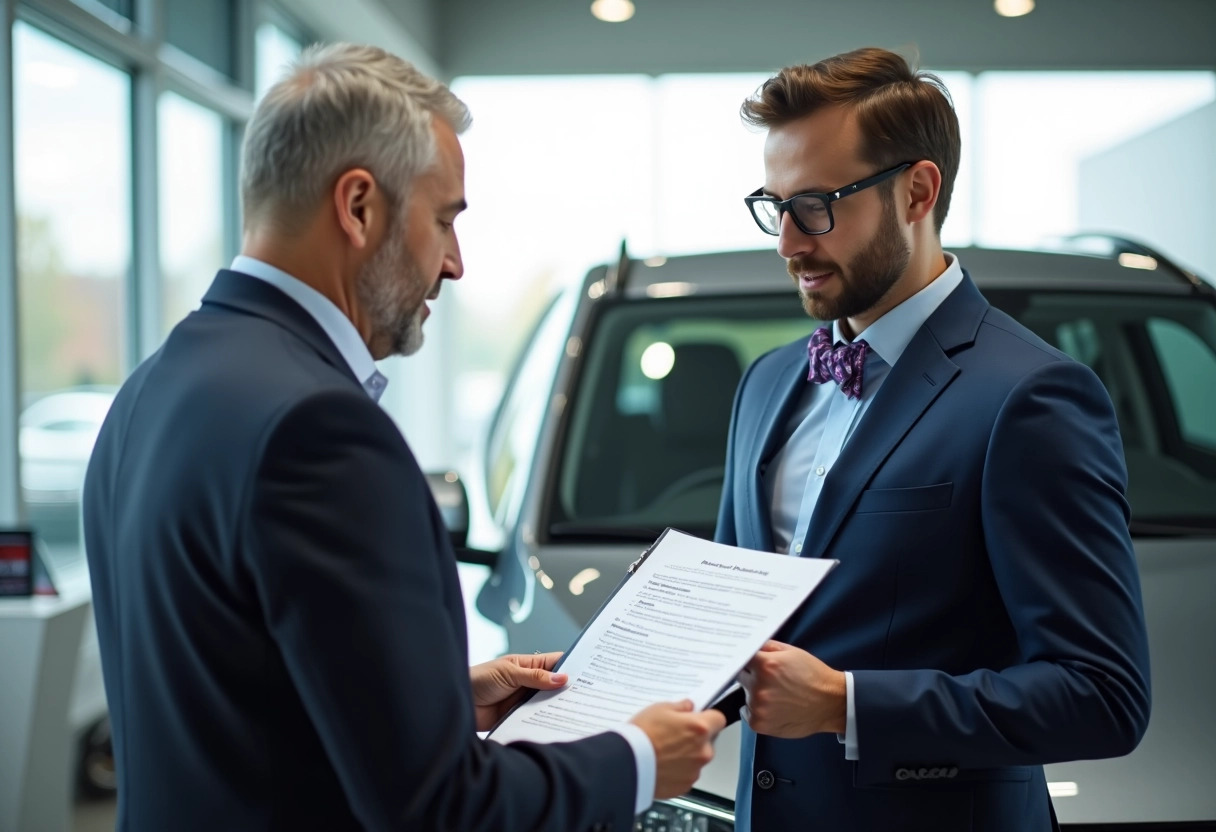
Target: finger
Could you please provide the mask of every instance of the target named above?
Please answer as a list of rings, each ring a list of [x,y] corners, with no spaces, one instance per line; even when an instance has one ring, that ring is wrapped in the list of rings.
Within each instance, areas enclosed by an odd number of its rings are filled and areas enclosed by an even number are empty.
[[[778,652],[790,649],[789,645],[773,640],[769,640],[760,648],[760,652]]]
[[[567,673],[552,673],[547,669],[538,667],[536,668],[516,668],[512,673],[511,682],[518,687],[524,687],[539,690],[552,690],[564,686],[568,681]]]
[[[553,669],[554,665],[559,661],[564,654],[563,651],[554,651],[546,653],[539,654],[545,669],[549,670]]]
[[[726,727],[726,719],[722,712],[712,709],[701,712],[702,721],[710,733],[710,740],[714,739]]]

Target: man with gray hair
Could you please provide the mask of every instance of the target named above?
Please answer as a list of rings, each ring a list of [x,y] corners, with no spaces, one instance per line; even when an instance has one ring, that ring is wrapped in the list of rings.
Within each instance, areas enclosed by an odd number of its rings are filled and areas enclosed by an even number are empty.
[[[653,797],[674,796],[692,787],[725,720],[719,712],[692,713],[690,702],[653,705],[619,730],[572,743],[502,745],[477,739],[529,688],[560,688],[567,679],[551,671],[558,654],[509,656],[469,669],[461,592],[450,542],[419,467],[392,420],[375,404],[386,384],[374,360],[418,350],[428,307],[445,279],[458,280],[464,270],[452,222],[465,206],[460,132],[469,124],[467,109],[444,86],[375,48],[339,45],[309,50],[261,103],[247,128],[242,177],[245,230],[242,255],[218,274],[202,303],[124,383],[100,434],[85,483],[84,522],[119,783],[119,830],[624,830]]]

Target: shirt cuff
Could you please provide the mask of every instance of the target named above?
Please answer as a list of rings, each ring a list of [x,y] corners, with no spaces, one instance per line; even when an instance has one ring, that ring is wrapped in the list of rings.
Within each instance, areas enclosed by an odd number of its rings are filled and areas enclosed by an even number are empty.
[[[630,745],[635,757],[637,776],[637,787],[635,801],[635,815],[645,812],[653,802],[656,782],[656,758],[653,746],[649,738],[641,728],[630,722],[615,729],[614,732],[622,736]]]
[[[853,673],[845,671],[847,699],[846,733],[844,739],[846,760],[855,761],[860,759],[857,731]]]

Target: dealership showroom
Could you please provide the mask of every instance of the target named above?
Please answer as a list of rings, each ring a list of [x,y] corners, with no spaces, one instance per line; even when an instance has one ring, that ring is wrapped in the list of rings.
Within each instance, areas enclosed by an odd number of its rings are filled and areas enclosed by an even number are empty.
[[[224,830],[489,830],[1182,832],[1216,827],[1216,0],[0,0],[0,745],[0,832]]]

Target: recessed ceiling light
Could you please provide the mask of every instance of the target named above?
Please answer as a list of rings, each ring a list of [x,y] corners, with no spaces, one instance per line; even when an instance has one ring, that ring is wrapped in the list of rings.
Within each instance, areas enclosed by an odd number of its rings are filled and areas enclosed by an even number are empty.
[[[994,6],[997,13],[1006,17],[1016,17],[1028,14],[1035,8],[1035,4],[1034,0],[995,0]]]
[[[594,0],[591,5],[591,12],[598,19],[605,22],[617,23],[626,21],[633,17],[636,9],[632,0]]]

